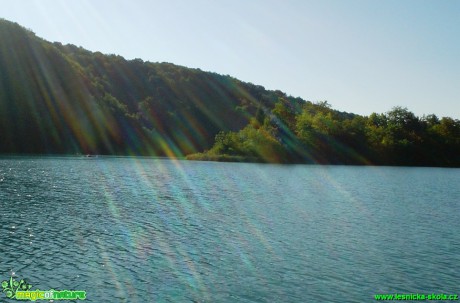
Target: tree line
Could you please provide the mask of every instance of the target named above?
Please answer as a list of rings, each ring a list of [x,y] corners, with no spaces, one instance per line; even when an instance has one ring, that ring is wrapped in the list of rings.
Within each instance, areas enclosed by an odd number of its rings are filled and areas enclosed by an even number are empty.
[[[221,132],[216,136],[214,146],[204,153],[189,155],[189,159],[228,161],[248,161],[286,163],[300,163],[378,165],[439,166],[460,167],[460,121],[447,117],[439,118],[434,114],[418,117],[406,108],[396,107],[385,113],[365,116],[343,113],[333,110],[327,102],[312,103],[307,101],[300,107],[292,103],[286,98],[279,98],[273,109],[269,110],[260,108],[257,113],[243,129],[237,132]]]

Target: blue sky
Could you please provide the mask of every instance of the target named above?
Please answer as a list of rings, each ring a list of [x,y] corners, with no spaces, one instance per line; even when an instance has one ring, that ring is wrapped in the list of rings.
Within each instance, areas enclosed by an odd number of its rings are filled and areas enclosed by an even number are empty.
[[[460,0],[365,0],[303,0],[297,1],[245,0],[185,0],[151,1],[145,0],[0,0],[0,17],[17,22],[47,40],[74,44],[90,50],[121,55],[129,59],[138,58],[154,62],[168,62],[233,76],[247,82],[262,85],[269,89],[279,89],[290,95],[313,101],[328,100],[335,109],[367,115],[373,112],[385,112],[397,105],[405,106],[418,115],[433,113],[460,119]]]

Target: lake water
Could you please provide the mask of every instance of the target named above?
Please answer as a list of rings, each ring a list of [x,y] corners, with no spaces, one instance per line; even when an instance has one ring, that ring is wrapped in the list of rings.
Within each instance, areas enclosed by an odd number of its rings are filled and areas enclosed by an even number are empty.
[[[86,290],[88,302],[371,302],[377,293],[460,293],[460,169],[293,165],[276,165],[179,161],[149,158],[3,157],[0,161],[0,280],[8,280],[13,271],[17,278],[27,278],[33,289]]]

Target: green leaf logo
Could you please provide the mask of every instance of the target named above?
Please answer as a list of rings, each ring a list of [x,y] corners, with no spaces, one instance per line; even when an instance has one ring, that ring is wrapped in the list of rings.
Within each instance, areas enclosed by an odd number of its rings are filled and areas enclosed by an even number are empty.
[[[16,292],[19,291],[24,291],[29,290],[32,286],[33,285],[27,283],[25,279],[21,279],[20,281],[16,281],[12,276],[9,281],[3,281],[1,282],[2,292],[5,293],[6,297],[11,299],[15,299],[16,297]]]

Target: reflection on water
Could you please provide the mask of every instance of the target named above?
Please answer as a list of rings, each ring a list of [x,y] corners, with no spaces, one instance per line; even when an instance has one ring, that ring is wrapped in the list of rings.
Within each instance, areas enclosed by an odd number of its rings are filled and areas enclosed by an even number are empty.
[[[34,289],[86,290],[88,302],[370,302],[374,293],[457,293],[460,279],[460,186],[460,173],[459,169],[275,165],[173,161],[164,159],[107,157],[89,158],[10,157],[0,159],[0,280],[7,279],[13,270],[19,278],[28,278]]]

